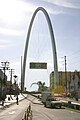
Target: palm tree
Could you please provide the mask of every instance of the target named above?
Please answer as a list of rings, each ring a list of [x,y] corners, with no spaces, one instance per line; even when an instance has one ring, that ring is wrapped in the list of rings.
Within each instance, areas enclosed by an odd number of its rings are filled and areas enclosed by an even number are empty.
[[[32,83],[30,87],[32,87],[32,85],[37,84],[38,86],[38,90],[39,92],[46,91],[48,87],[46,85],[45,87],[45,82],[41,83],[43,82],[39,81],[36,83],[37,82]]]

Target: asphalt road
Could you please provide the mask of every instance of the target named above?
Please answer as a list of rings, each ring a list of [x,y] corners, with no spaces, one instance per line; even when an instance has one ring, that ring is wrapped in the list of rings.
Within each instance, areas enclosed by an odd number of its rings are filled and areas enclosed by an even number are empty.
[[[32,104],[33,118],[33,120],[80,120],[80,112],[75,112],[75,111],[63,108],[61,109],[57,109],[45,108],[44,105],[38,104]],[[34,101],[38,101],[36,99]],[[39,102],[35,102],[37,103]]]
[[[23,99],[25,100],[19,102],[19,105],[15,104],[8,107],[10,108],[5,108],[2,110],[1,108],[0,113],[0,120],[22,120],[22,119],[24,112],[27,108],[30,102],[31,101],[26,100],[28,99]]]
[[[23,115],[29,104],[30,103],[31,103],[32,115],[32,119],[28,119],[31,120],[80,120],[80,112],[77,112],[70,110],[62,108],[63,109],[55,109],[45,108],[43,104],[36,98],[35,98],[32,96],[28,95],[27,99],[23,100],[24,101],[19,102],[19,105],[13,104],[15,105],[12,105],[8,108],[0,109],[0,120],[22,120]]]
[[[42,105],[33,104],[32,106],[33,116],[33,120],[80,120],[80,113],[75,112],[70,110],[64,109],[54,109],[46,108]]]

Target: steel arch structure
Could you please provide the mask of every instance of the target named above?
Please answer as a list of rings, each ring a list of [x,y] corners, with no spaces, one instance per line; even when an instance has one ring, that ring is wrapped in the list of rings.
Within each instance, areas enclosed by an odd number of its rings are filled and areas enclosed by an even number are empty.
[[[58,82],[58,72],[57,57],[56,47],[55,40],[52,26],[51,21],[47,12],[43,7],[38,7],[33,14],[32,18],[30,22],[28,31],[26,40],[24,53],[23,62],[22,70],[21,77],[21,88],[22,92],[24,89],[25,75],[26,64],[27,54],[29,41],[31,30],[35,17],[38,11],[42,11],[44,14],[46,18],[48,25],[51,39],[52,47],[53,56],[54,70],[54,85],[55,89]]]

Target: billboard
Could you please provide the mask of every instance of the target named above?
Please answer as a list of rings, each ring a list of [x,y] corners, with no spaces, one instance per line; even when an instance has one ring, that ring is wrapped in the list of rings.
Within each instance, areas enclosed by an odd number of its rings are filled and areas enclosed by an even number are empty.
[[[35,62],[31,62],[30,65],[30,69],[47,69],[47,63]]]

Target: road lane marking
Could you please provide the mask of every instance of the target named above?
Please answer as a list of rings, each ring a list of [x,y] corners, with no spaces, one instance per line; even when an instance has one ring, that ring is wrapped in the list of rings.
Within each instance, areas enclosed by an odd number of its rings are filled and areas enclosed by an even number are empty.
[[[11,114],[11,115],[16,113],[14,112],[16,111],[12,111],[8,113]]]

